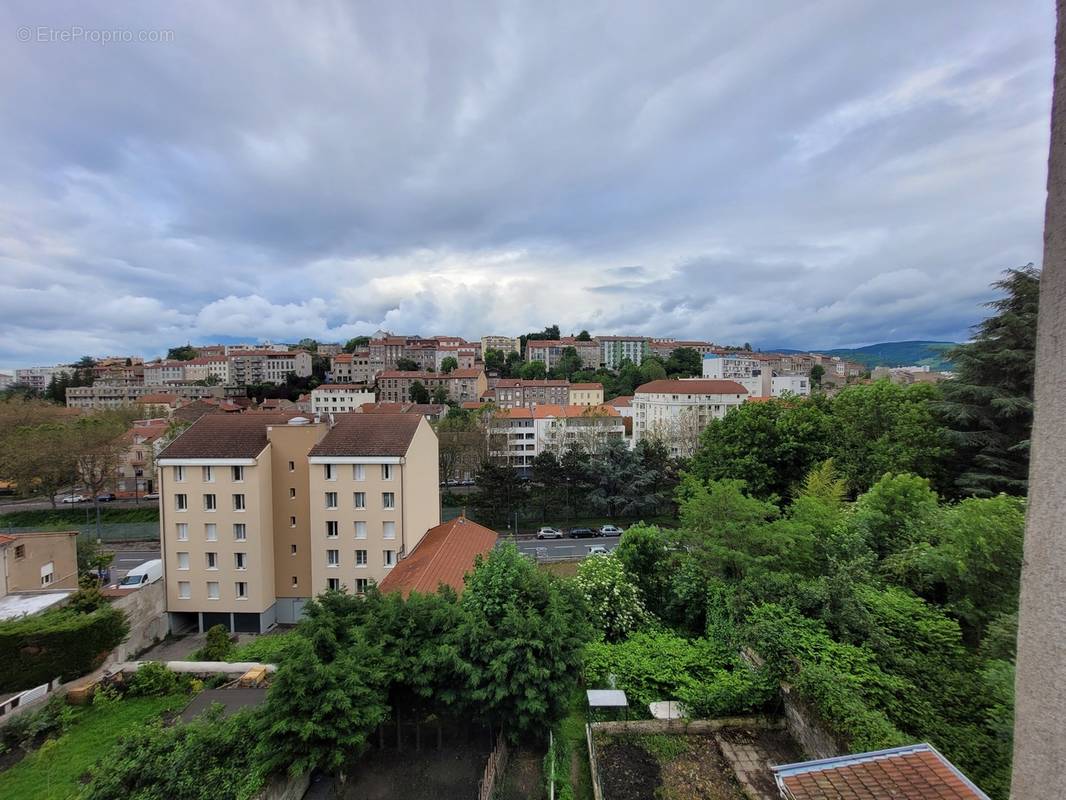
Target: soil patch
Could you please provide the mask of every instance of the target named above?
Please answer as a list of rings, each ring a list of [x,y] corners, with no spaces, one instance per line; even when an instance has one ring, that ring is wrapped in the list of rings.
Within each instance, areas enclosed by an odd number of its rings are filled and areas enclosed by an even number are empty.
[[[502,787],[498,793],[499,800],[543,800],[545,795],[542,774],[544,754],[524,747],[510,753]]]
[[[349,779],[347,785],[335,787],[336,797],[346,800],[442,800],[446,798],[475,797],[486,764],[487,752],[484,747],[469,744],[448,746],[443,750],[402,750],[370,750],[349,767]]]
[[[745,800],[746,796],[741,789],[730,765],[722,755],[712,737],[702,736],[685,736],[686,748],[681,755],[662,766],[662,789],[659,796],[671,800]]]
[[[656,800],[656,790],[661,786],[661,769],[658,760],[644,749],[628,741],[607,739],[598,748],[598,761],[605,796],[613,800]]]

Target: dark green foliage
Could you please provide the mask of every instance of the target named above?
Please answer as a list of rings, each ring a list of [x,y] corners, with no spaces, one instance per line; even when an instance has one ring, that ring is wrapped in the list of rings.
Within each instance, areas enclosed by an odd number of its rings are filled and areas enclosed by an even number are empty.
[[[992,285],[1005,292],[1005,296],[988,304],[996,312],[978,325],[973,340],[952,350],[950,356],[954,362],[955,378],[942,384],[943,398],[939,410],[949,430],[950,441],[958,451],[958,487],[963,493],[986,497],[999,492],[1023,495],[1027,490],[1030,430],[1032,423],[1036,336],[1039,294],[1040,271],[1031,265],[1006,271],[1004,278]]]
[[[207,632],[204,646],[197,650],[193,655],[194,660],[203,661],[226,661],[233,650],[233,646],[228,628],[221,624],[210,627]]]
[[[60,677],[65,681],[84,675],[99,666],[108,653],[124,639],[129,630],[125,615],[108,604],[87,615],[63,608],[16,620],[0,623],[0,691],[15,691],[32,687]]]
[[[157,722],[131,730],[115,749],[91,771],[91,779],[81,796],[85,800],[171,800],[178,797],[187,800],[247,800],[255,796],[265,782],[265,774],[258,762],[254,736],[254,712],[244,710],[225,719],[218,705],[191,723],[167,726]]]
[[[703,358],[698,351],[692,348],[680,347],[672,351],[665,365],[666,371],[671,377],[698,377],[702,375]]]
[[[669,582],[668,540],[658,527],[639,524],[630,527],[624,532],[614,553],[638,588],[648,610],[657,616],[663,615],[667,598],[667,590]]]
[[[690,473],[705,480],[742,479],[751,493],[758,497],[785,496],[815,466],[830,457],[835,434],[833,422],[824,399],[817,398],[810,400],[790,399],[744,404],[732,410],[722,419],[713,421],[702,433],[699,448],[689,466]]]
[[[409,389],[409,398],[412,403],[423,404],[427,404],[431,402],[431,396],[429,391],[421,381],[414,380]]]
[[[517,476],[513,468],[487,461],[482,464],[476,476],[477,491],[469,497],[471,506],[478,511],[480,519],[491,525],[503,525],[513,518],[514,513],[522,510],[527,504],[528,485]]]
[[[735,649],[723,642],[704,638],[688,639],[665,631],[636,633],[625,641],[613,644],[602,642],[589,644],[585,651],[585,681],[590,688],[607,687],[612,678],[616,687],[625,690],[632,714],[646,715],[648,703],[660,700],[681,700],[691,718],[709,718],[761,711],[771,703],[776,693],[776,686],[767,672],[750,667],[740,660]]]
[[[65,696],[54,693],[43,706],[35,710],[23,712],[12,717],[0,730],[0,752],[18,747],[28,751],[46,738],[61,736],[71,725],[76,715],[75,708],[67,704]]]
[[[582,369],[582,363],[575,347],[564,347],[557,364],[552,371],[554,375],[561,378],[570,379],[572,375]]]
[[[416,372],[420,371],[418,364],[412,359],[402,357],[396,360],[395,369],[399,371],[410,372]]]
[[[183,682],[179,676],[160,662],[145,662],[138,669],[127,681],[126,688],[127,693],[132,696],[162,696],[175,693]]]
[[[449,373],[458,367],[458,360],[452,356],[448,356],[441,360],[441,364],[440,371],[445,374]]]
[[[460,604],[465,613],[461,631],[461,644],[471,706],[481,718],[503,727],[513,737],[536,732],[565,715],[567,700],[579,674],[582,647],[592,634],[585,620],[580,596],[571,586],[541,572],[511,544],[494,549],[487,559],[480,561],[469,579]]]
[[[170,348],[167,353],[166,358],[168,360],[188,361],[198,357],[198,350],[190,344],[185,344],[187,345]]]
[[[369,345],[370,340],[370,336],[360,336],[348,340],[343,347],[343,351],[346,353],[353,353],[356,349],[365,348]]]

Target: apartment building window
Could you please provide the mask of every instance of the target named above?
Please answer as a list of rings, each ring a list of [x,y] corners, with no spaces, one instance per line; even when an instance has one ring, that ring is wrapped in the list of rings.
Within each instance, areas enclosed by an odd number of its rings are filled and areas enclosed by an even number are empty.
[[[365,567],[368,563],[368,551],[364,549],[357,549],[355,552],[355,562],[357,567]]]
[[[205,552],[205,559],[206,569],[213,570],[218,570],[218,561],[216,552]]]
[[[297,554],[297,545],[292,543],[290,552],[293,557]]]
[[[205,511],[215,511],[217,508],[217,499],[215,494],[203,494],[203,506]]]
[[[242,523],[236,523],[233,525],[234,541],[245,541],[247,538],[246,524]]]
[[[387,521],[383,523],[383,539],[395,539],[395,531],[396,523],[393,521]]]
[[[244,482],[244,466],[232,466],[232,480],[235,482]]]
[[[295,470],[295,462],[293,461],[289,461],[288,464],[288,471],[290,472],[294,472]]]
[[[366,496],[365,492],[354,492],[354,509],[366,509]]]
[[[217,525],[213,523],[207,523],[205,526],[205,540],[209,542],[214,542],[218,540]]]
[[[245,494],[233,494],[233,507],[234,511],[242,511],[246,510],[245,499]]]
[[[332,464],[325,464],[324,466],[325,480],[330,481],[336,480],[336,467]]]
[[[186,494],[175,494],[175,507],[176,511],[186,511],[188,507],[188,502]]]
[[[334,520],[326,521],[326,534],[327,538],[337,538],[339,535],[339,523]]]
[[[234,552],[234,559],[235,569],[240,570],[246,570],[246,553],[242,552]]]
[[[294,529],[297,525],[297,518],[294,516],[290,516],[290,527]]]
[[[188,523],[176,523],[176,536],[178,541],[188,541]]]
[[[290,487],[289,491],[289,495],[290,499],[295,499],[296,497],[296,491],[295,487]]]
[[[207,596],[209,600],[216,600],[220,599],[219,583],[216,581],[207,581]]]
[[[189,581],[178,581],[178,595],[179,599],[191,599],[191,585]]]
[[[186,478],[185,475],[186,475],[184,466],[174,466],[174,478],[175,482],[184,482]]]
[[[364,521],[357,521],[354,523],[355,527],[355,539],[367,539],[367,523]]]
[[[202,466],[202,479],[204,483],[209,483],[214,481],[214,475],[212,466]]]
[[[385,464],[381,466],[382,480],[392,480],[393,476],[393,465],[389,464]]]
[[[395,509],[395,494],[392,492],[382,492],[382,505],[384,509]]]
[[[327,589],[331,590],[340,591],[340,580],[337,578],[328,578],[327,581]]]
[[[177,552],[177,570],[189,570],[189,552]]]
[[[248,586],[247,582],[235,582],[235,589],[236,599],[240,600],[248,598]]]
[[[16,545],[15,552],[15,559],[21,559],[25,557],[25,545],[18,544],[20,545]]]
[[[54,562],[50,561],[40,568],[40,585],[45,586],[49,585],[53,582],[54,574]]]
[[[395,550],[383,550],[383,563],[385,567],[392,567],[395,563]]]
[[[327,549],[327,566],[334,567],[339,566],[339,550],[335,549]]]
[[[361,464],[353,465],[353,480],[357,481],[361,481],[365,480],[365,466]]]
[[[293,588],[299,587],[298,586],[298,576],[292,576],[292,582],[291,584]]]

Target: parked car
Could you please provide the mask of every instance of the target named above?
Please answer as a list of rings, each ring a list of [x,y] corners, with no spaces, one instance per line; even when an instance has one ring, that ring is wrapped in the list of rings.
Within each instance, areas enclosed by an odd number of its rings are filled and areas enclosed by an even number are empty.
[[[590,545],[586,547],[588,556],[602,555],[606,555],[610,552],[608,548],[603,545]]]
[[[574,539],[579,538],[593,538],[596,534],[592,529],[585,527],[577,527],[569,529],[569,537]]]
[[[119,583],[117,587],[125,589],[141,588],[162,578],[162,559],[153,559],[145,562],[129,571]]]
[[[96,497],[97,502],[113,502],[117,497],[112,493],[103,493]]]
[[[536,535],[536,539],[559,539],[563,538],[563,531],[547,526],[540,528]]]
[[[77,503],[88,502],[89,498],[80,494],[72,495],[64,498],[60,501],[65,504],[72,504]]]
[[[598,534],[601,536],[620,536],[624,531],[619,527],[612,524],[605,524],[598,529]]]
[[[149,493],[142,496],[142,499],[148,501],[155,500],[159,500],[160,496],[158,493]]]

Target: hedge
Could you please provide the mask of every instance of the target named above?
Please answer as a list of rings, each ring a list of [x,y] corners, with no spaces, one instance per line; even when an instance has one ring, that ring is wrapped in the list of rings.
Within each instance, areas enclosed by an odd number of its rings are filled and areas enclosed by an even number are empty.
[[[0,623],[0,692],[16,691],[28,689],[59,677],[64,681],[71,680],[94,670],[125,637],[129,629],[124,613],[108,605],[86,614],[63,608],[6,622]]]

